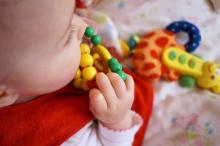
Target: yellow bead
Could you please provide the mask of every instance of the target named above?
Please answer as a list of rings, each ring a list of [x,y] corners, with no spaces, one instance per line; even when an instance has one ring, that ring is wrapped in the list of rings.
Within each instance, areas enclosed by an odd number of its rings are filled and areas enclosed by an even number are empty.
[[[123,40],[119,40],[119,41],[122,51],[124,57],[128,57],[130,54],[130,49],[127,43]]]
[[[94,79],[97,73],[97,72],[95,68],[96,67],[91,66],[89,67],[87,67],[82,70],[82,75],[83,79],[85,79],[89,81]]]
[[[86,44],[81,44],[80,46],[81,54],[86,54],[84,53],[90,54],[90,50],[91,50],[89,46]]]
[[[85,91],[89,90],[89,88],[87,84],[87,80],[83,79],[82,78],[81,85],[81,89],[85,90]]]
[[[94,61],[95,60],[100,59],[100,55],[98,53],[94,53],[93,56]]]
[[[80,78],[73,80],[73,85],[74,87],[79,89],[80,87],[81,89],[81,85],[82,79]]]
[[[94,48],[94,52],[99,54],[101,57],[102,58],[106,61],[107,61],[112,58],[112,57],[110,53],[107,48],[106,48],[102,45],[98,45]]]
[[[99,71],[103,72],[104,71],[104,67],[103,66],[100,62],[101,61],[95,60],[94,63],[95,68]]]
[[[93,57],[89,54],[83,54],[81,57],[80,63],[80,67],[85,68],[83,67],[92,66],[94,61]]]
[[[78,69],[74,78],[75,79],[81,78],[81,71],[82,70]]]

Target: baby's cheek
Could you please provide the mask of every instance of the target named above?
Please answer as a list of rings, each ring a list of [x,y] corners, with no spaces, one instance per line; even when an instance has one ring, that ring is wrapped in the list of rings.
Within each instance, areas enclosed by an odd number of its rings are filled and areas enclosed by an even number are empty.
[[[21,95],[26,97],[37,96],[48,93],[53,92],[62,88],[68,84],[73,78],[79,66],[80,60],[80,52],[78,44],[80,44],[78,42],[74,41],[74,43],[68,47],[62,48],[58,51],[53,53],[49,53],[48,54],[46,50],[43,56],[36,53],[35,54],[33,53],[31,58],[23,60],[23,64],[20,60],[20,64],[16,66],[17,69],[13,71],[16,72],[16,76],[11,75],[10,82],[9,84],[13,85],[13,86],[19,93]]]

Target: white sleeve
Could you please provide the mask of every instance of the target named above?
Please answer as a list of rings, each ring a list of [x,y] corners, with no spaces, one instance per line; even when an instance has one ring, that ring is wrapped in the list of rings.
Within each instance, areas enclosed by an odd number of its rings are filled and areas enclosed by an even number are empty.
[[[132,124],[131,128],[130,128],[123,130],[116,130],[110,129],[106,127],[104,127],[99,121],[98,128],[98,136],[103,146],[132,146],[134,139],[134,137],[136,133],[142,124],[142,119],[137,113],[133,112],[132,113]]]
[[[64,142],[61,146],[108,146],[132,146],[133,141],[136,133],[142,124],[142,119],[137,113],[133,112],[132,113],[132,127],[124,130],[115,130],[109,129],[105,127],[100,123],[96,124],[98,123],[93,121],[90,122],[86,125],[79,131],[68,139],[68,140]]]

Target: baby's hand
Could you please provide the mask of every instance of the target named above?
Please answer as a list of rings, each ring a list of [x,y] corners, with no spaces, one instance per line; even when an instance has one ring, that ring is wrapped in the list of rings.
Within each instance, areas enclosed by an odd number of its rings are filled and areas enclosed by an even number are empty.
[[[107,74],[107,76],[103,73],[98,73],[96,77],[96,81],[99,89],[91,89],[89,94],[90,98],[90,109],[91,111],[98,120],[105,126],[109,128],[116,129],[124,129],[129,128],[132,124],[131,108],[134,98],[134,83],[133,78],[129,75],[127,75],[127,79],[124,81],[115,73],[111,73]]]

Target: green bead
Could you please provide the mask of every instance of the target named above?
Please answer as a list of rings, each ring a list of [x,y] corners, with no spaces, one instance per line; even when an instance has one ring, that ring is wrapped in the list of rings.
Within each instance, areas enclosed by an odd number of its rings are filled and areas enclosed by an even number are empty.
[[[89,38],[93,36],[95,32],[95,30],[91,27],[87,27],[85,31],[84,35]]]
[[[122,70],[122,65],[119,63],[114,63],[116,64],[112,64],[108,67],[110,67],[111,71],[116,72]]]
[[[102,40],[100,36],[98,35],[93,35],[91,39],[92,43],[96,46],[100,44]]]
[[[190,76],[185,76],[187,75],[183,76],[179,79],[179,82],[180,86],[188,88],[192,88],[196,86],[196,82],[195,78],[194,78]]]
[[[190,68],[195,68],[196,64],[195,60],[191,59],[188,64]]]
[[[111,65],[119,63],[117,59],[113,57],[113,59],[112,57],[109,61],[108,59],[108,66],[112,66]]]
[[[172,60],[176,59],[176,52],[173,51],[169,53],[169,57],[171,61]]]
[[[127,76],[122,70],[120,70],[116,72],[123,80],[126,80]]]
[[[186,62],[186,56],[184,55],[180,55],[179,58],[179,63],[181,64],[185,64]]]

